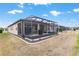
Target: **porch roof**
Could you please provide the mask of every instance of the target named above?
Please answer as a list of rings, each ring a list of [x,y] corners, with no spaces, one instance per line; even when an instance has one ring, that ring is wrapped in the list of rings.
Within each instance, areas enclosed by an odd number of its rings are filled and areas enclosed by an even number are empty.
[[[57,22],[50,20],[39,17],[35,16],[31,15],[33,16],[30,16],[26,18],[23,19],[26,20],[33,20],[43,22],[48,22],[57,23]]]
[[[42,22],[51,23],[49,22],[54,23],[58,23],[47,19],[45,19],[40,17],[34,16],[30,16],[28,17],[27,17],[23,19],[17,20],[17,21],[13,23],[8,26],[9,27],[21,21],[33,21]]]

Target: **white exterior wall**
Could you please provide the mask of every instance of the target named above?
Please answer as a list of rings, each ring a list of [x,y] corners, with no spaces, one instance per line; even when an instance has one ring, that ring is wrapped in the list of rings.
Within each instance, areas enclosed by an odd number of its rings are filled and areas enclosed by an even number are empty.
[[[8,28],[8,32],[18,35],[18,28],[17,23],[13,25],[9,27]]]
[[[58,32],[57,31],[58,26],[56,25],[54,25],[54,32]]]
[[[50,26],[50,32],[54,32],[53,26]]]
[[[50,26],[49,27],[50,32],[57,32],[57,30],[58,26],[55,24],[53,24]]]
[[[25,35],[25,23],[29,23],[26,21],[22,22],[20,22],[16,23],[9,27],[8,28],[8,32],[18,35],[18,29],[19,31],[18,27],[18,23],[21,23],[21,34],[19,35]],[[56,32],[58,27],[56,24],[51,24],[53,25],[44,25],[44,31],[47,32]],[[36,24],[38,25],[38,31],[40,28],[40,24]],[[54,27],[54,28],[53,29],[53,27]]]

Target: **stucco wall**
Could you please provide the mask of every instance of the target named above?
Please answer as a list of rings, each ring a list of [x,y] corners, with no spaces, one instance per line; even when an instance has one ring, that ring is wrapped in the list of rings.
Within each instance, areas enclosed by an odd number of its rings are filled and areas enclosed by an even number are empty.
[[[12,33],[17,35],[18,34],[18,30],[17,23],[9,27],[8,28],[8,32]]]

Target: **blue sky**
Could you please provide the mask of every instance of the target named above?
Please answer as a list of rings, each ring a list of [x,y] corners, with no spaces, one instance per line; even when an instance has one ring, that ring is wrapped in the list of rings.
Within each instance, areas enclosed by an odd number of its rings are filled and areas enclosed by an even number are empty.
[[[60,25],[71,27],[75,27],[79,26],[79,3],[58,3],[44,4],[38,4],[28,3],[24,4],[20,3],[0,3],[0,27],[6,27],[12,23],[20,19],[20,18],[24,18],[28,16],[33,15],[45,18],[56,22]]]

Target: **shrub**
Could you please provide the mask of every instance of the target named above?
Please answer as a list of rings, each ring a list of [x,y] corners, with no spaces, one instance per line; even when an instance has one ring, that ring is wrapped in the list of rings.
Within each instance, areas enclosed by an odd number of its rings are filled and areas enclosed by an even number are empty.
[[[62,32],[62,29],[60,27],[59,31]]]
[[[0,30],[0,33],[4,32],[2,31],[4,30]]]
[[[3,28],[0,28],[0,33],[4,32],[3,31]]]

